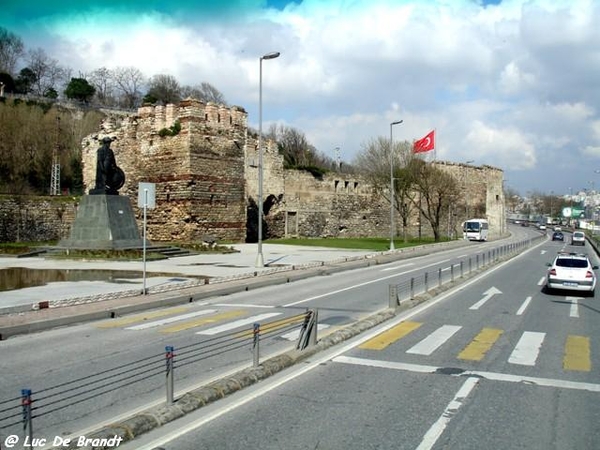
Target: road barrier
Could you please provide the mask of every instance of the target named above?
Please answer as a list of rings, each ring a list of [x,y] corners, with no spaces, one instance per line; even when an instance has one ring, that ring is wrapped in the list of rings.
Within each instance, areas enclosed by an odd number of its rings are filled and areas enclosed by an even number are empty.
[[[251,330],[232,332],[180,347],[166,346],[165,352],[125,363],[102,371],[90,374],[38,390],[22,389],[20,396],[0,401],[0,443],[9,436],[21,436],[24,442],[34,443],[33,430],[33,420],[56,413],[78,404],[109,394],[119,398],[117,391],[148,379],[160,380],[160,374],[166,377],[166,405],[174,404],[175,380],[176,369],[203,361],[218,355],[251,345],[253,357],[252,367],[260,366],[259,344],[261,340],[273,339],[298,328],[299,335],[295,349],[302,350],[316,343],[316,321],[318,316],[316,310],[308,310],[304,313],[262,324],[255,323]],[[52,417],[54,422],[60,422],[61,418]]]
[[[448,266],[426,271],[418,276],[407,279],[399,283],[389,285],[389,307],[394,309],[408,304],[412,305],[417,297],[437,291],[445,287],[450,288],[459,280],[470,276],[494,265],[499,262],[517,255],[546,237],[544,234],[534,238],[499,246],[452,264]]]

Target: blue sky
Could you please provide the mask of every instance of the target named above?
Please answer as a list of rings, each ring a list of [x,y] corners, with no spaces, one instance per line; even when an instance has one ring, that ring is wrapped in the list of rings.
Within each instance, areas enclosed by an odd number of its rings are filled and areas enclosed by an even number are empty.
[[[289,2],[282,0],[180,1],[176,2],[107,0],[53,1],[33,0],[26,2],[4,2],[0,8],[0,25],[20,36],[28,49],[40,48],[78,75],[103,67],[137,67],[147,76],[170,73],[183,84],[211,83],[223,93],[229,103],[246,108],[251,126],[258,128],[258,89],[259,57],[274,50],[282,53],[279,58],[263,62],[263,127],[275,122],[300,129],[321,152],[332,155],[338,146],[343,160],[351,162],[368,141],[380,136],[389,137],[389,124],[402,118],[404,124],[394,127],[394,139],[413,141],[436,129],[438,159],[496,166],[505,171],[506,184],[525,195],[530,191],[564,193],[600,185],[600,121],[600,2],[593,0],[516,0],[490,1],[466,0],[308,0]]]

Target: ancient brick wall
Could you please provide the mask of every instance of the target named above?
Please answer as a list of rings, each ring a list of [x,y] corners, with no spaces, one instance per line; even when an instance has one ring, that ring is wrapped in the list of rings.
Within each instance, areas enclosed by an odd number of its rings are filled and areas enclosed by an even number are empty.
[[[0,242],[40,242],[57,241],[68,236],[68,232],[76,214],[77,202],[71,197],[66,196],[48,197],[24,196],[4,196],[0,197]]]
[[[239,241],[246,237],[246,203],[244,170],[247,127],[245,111],[238,107],[227,108],[194,100],[186,100],[177,105],[140,107],[137,115],[130,116],[118,125],[107,122],[99,136],[88,136],[83,143],[84,182],[87,189],[95,185],[96,152],[98,144],[95,139],[106,135],[117,138],[112,144],[118,166],[126,173],[126,182],[120,193],[130,197],[136,207],[139,182],[156,183],[156,208],[147,211],[148,237],[151,241],[196,241],[206,234],[212,234],[226,240]],[[160,136],[160,131],[173,126],[177,120],[182,128],[175,136]],[[134,209],[139,220],[141,213],[138,208]]]
[[[143,212],[137,207],[138,183],[143,182],[156,183],[156,208],[147,211],[148,238],[152,241],[198,241],[207,233],[221,240],[255,242],[257,229],[258,169],[259,156],[257,136],[248,130],[246,112],[240,107],[227,107],[188,99],[177,105],[145,106],[130,116],[114,116],[105,121],[97,134],[86,137],[82,144],[83,171],[86,192],[95,185],[96,151],[100,144],[98,140],[107,135],[117,139],[111,144],[118,164],[126,174],[126,181],[119,193],[130,197],[141,230]],[[290,236],[311,237],[331,237],[390,236],[390,206],[386,196],[380,195],[360,177],[347,174],[328,174],[318,178],[305,171],[283,170],[283,158],[274,142],[263,140],[263,194],[265,238]],[[462,193],[450,210],[442,234],[460,235],[460,224],[468,217],[484,217],[489,220],[492,237],[505,231],[503,185],[503,172],[498,168],[436,161],[437,165],[453,175]],[[48,210],[35,217],[46,224],[37,227],[40,241],[46,236],[65,238],[75,213],[75,203],[67,200],[61,221],[54,218],[58,214],[54,206],[31,207],[25,210]],[[415,237],[419,230],[419,217],[416,212],[408,221],[407,234]],[[171,128],[177,121],[182,129],[174,135],[161,136],[161,130]],[[396,235],[402,236],[402,218],[395,215]],[[420,229],[422,235],[432,235],[429,225],[423,220]],[[15,205],[6,206],[5,218],[19,210]]]

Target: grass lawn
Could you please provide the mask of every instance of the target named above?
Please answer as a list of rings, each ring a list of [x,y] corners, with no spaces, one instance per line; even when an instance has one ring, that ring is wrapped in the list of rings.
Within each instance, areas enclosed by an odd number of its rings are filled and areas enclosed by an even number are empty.
[[[382,238],[312,238],[308,239],[300,238],[291,238],[287,239],[270,239],[263,242],[273,244],[309,246],[336,248],[364,250],[381,251],[385,251],[389,249],[390,239]],[[426,244],[430,244],[434,242],[433,238],[424,238],[418,239],[412,239],[405,243],[402,239],[394,239],[394,248],[398,249]]]

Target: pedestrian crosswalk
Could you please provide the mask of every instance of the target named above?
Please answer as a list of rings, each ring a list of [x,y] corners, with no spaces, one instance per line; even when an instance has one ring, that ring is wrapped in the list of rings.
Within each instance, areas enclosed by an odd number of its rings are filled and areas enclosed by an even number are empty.
[[[137,331],[152,330],[162,334],[176,333],[191,330],[194,334],[206,336],[213,336],[223,333],[237,333],[236,337],[253,337],[253,324],[258,323],[262,334],[277,333],[281,339],[296,341],[300,333],[300,327],[304,320],[304,315],[285,316],[283,312],[252,313],[246,309],[233,309],[217,305],[200,309],[195,309],[187,307],[178,307],[146,312],[100,322],[95,325],[98,329],[112,329],[119,328],[128,332]],[[318,324],[318,331],[331,330],[328,324]]]
[[[515,344],[506,351],[508,339],[501,343],[501,338],[507,335],[503,329],[484,327],[474,333],[468,329],[458,325],[442,325],[429,329],[423,322],[404,321],[361,344],[358,348],[362,350],[382,351],[392,345],[394,350],[399,349],[409,355],[430,356],[438,354],[454,357],[458,360],[476,362],[485,361],[494,347],[498,346],[506,355],[506,361],[513,366],[532,367],[538,364],[546,346],[549,353],[555,353],[555,342],[549,343],[549,341],[558,338],[543,332],[525,331],[521,332]],[[568,371],[588,372],[592,371],[591,346],[589,337],[569,334],[559,339],[562,352],[560,356],[563,370]],[[410,339],[410,345],[402,344],[402,339]],[[449,349],[462,349],[453,355]]]

